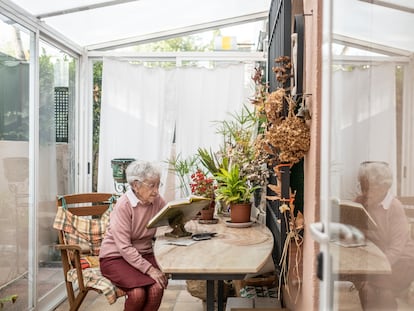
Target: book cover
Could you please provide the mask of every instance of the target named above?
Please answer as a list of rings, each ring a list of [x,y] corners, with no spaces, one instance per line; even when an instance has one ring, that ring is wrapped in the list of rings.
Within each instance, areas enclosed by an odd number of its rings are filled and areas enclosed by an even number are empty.
[[[180,222],[184,223],[192,219],[194,219],[201,209],[210,205],[211,199],[199,196],[190,195],[192,196],[175,200],[169,202],[151,219],[147,225],[147,228],[152,228],[156,227],[169,225],[169,221],[178,217],[181,217]]]
[[[375,228],[377,225],[374,220],[365,208],[360,203],[349,200],[341,200],[337,207],[339,211],[333,211],[333,215],[338,215],[340,223],[351,225],[361,230]]]

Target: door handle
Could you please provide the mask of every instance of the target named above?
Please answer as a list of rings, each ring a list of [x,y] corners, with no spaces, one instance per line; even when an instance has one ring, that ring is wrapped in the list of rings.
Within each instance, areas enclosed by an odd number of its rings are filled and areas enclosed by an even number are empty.
[[[311,223],[310,226],[310,231],[312,236],[314,240],[321,244],[327,244],[329,241],[329,237],[327,233],[325,233],[324,226],[324,224],[320,222],[316,222],[318,223]]]

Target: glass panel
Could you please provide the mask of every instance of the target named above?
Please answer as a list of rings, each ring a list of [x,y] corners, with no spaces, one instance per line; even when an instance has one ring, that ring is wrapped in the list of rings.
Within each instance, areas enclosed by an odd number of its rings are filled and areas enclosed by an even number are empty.
[[[15,294],[19,296],[15,310],[27,310],[28,296],[28,204],[29,190],[28,186],[29,172],[29,74],[31,69],[29,61],[31,33],[17,25],[12,21],[0,15],[0,298]]]
[[[409,29],[414,16],[403,11],[384,7],[363,1],[335,0],[332,4],[332,38],[340,43],[331,45],[332,57],[330,77],[330,128],[325,130],[330,131],[329,195],[333,202],[330,208],[331,217],[332,241],[329,246],[333,257],[332,272],[334,287],[334,310],[360,310],[362,305],[365,309],[410,310],[410,298],[408,290],[414,280],[414,246],[410,214],[414,204],[413,175],[413,151],[412,142],[414,134],[410,119],[413,112],[413,66],[401,47],[413,46],[414,41]],[[378,45],[377,38],[384,38],[384,26],[387,27],[387,40]],[[351,24],[346,16],[359,16]],[[350,239],[344,235],[351,229],[353,234]],[[359,19],[365,21],[361,27],[357,26]]]
[[[70,177],[69,159],[70,147],[68,135],[70,131],[69,119],[73,104],[75,59],[60,50],[40,41],[40,73],[39,132],[39,169],[40,173],[39,194],[39,205],[38,222],[39,226],[38,249],[39,268],[38,281],[38,297],[44,296],[58,284],[63,281],[63,275],[61,267],[60,254],[53,246],[57,241],[57,232],[51,228],[56,211],[55,195],[68,193]]]

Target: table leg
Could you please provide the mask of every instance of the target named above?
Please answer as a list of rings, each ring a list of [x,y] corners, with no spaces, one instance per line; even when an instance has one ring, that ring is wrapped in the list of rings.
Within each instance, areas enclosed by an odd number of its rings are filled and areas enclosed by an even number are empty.
[[[218,307],[218,311],[222,311],[224,310],[223,308],[224,284],[223,280],[218,280],[218,298],[217,296],[218,302],[217,301]]]
[[[214,311],[214,280],[207,280],[207,297],[206,301],[207,307],[207,311]]]

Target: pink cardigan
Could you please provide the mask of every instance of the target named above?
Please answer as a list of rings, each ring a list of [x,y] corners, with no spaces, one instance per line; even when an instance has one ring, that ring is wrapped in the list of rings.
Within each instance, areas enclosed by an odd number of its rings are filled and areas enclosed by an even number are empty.
[[[152,265],[140,255],[154,252],[152,246],[153,238],[156,232],[156,228],[147,229],[146,226],[149,221],[158,211],[164,207],[166,203],[164,199],[160,196],[155,200],[153,204],[142,204],[131,190],[129,190],[119,198],[113,210],[110,215],[110,223],[104,239],[101,246],[100,254],[100,258],[112,257],[118,257],[122,256],[126,261],[141,272],[146,273]]]

